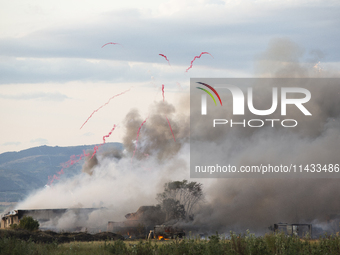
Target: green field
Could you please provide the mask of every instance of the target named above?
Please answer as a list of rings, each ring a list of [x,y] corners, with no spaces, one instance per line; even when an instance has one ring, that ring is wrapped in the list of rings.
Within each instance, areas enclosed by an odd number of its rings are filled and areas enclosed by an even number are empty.
[[[295,237],[287,236],[282,233],[272,234],[268,234],[264,236],[257,237],[250,233],[243,235],[232,234],[229,238],[222,239],[217,235],[210,236],[210,240],[204,240],[197,238],[188,238],[181,240],[160,241],[156,240],[149,241],[145,240],[135,241],[124,241],[120,240],[112,241],[80,242],[74,242],[59,244],[55,242],[46,244],[35,243],[32,241],[23,241],[16,238],[10,238],[4,237],[0,239],[0,254],[92,254],[163,254],[176,254],[212,254],[210,255],[221,254],[259,255],[274,254],[290,255],[299,254],[340,254],[340,239],[339,235],[327,236],[321,237],[317,240],[312,240],[308,238],[300,239]]]

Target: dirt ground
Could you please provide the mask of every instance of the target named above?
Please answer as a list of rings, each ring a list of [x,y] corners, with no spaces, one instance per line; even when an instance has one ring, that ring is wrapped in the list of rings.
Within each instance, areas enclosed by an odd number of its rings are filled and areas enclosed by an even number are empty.
[[[7,237],[15,238],[27,241],[30,239],[35,242],[40,243],[50,243],[54,242],[61,243],[65,243],[77,241],[83,241],[87,242],[94,241],[117,240],[119,239],[124,240],[123,236],[110,232],[104,232],[93,234],[82,232],[68,232],[58,233],[51,231],[35,231],[31,232],[26,230],[0,230],[0,238]]]

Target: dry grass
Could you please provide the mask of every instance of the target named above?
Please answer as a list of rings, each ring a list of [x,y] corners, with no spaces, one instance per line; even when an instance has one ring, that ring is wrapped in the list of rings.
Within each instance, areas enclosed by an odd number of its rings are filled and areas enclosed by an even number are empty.
[[[14,238],[0,238],[0,254],[16,254],[20,255],[31,254],[49,254],[53,255],[64,254],[136,254],[144,255],[159,254],[165,255],[200,254],[222,254],[263,255],[278,254],[282,255],[305,254],[332,254],[336,255],[340,254],[340,239],[338,235],[328,236],[327,235],[317,240],[303,239],[287,236],[282,233],[264,235],[266,236],[256,237],[252,234],[236,235],[232,233],[228,239],[222,239],[217,235],[210,236],[210,240],[195,239],[171,240],[166,241],[152,240],[131,240],[76,242],[64,243],[60,244],[56,243],[41,244],[35,243],[31,240],[25,241]]]

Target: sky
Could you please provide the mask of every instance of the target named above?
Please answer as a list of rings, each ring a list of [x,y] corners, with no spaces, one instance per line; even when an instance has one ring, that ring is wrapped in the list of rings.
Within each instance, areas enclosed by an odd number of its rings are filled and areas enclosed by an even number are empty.
[[[34,0],[29,1],[17,0],[8,1],[0,0],[0,117],[1,121],[0,152],[17,151],[41,145],[58,146],[70,146],[101,143],[103,136],[109,133],[114,124],[118,126],[106,142],[121,142],[124,129],[122,122],[126,115],[132,108],[137,108],[146,118],[154,102],[162,100],[161,88],[164,83],[166,101],[176,105],[181,97],[189,93],[190,78],[197,77],[211,78],[215,77],[230,78],[256,77],[266,75],[256,70],[256,63],[264,57],[263,53],[275,40],[283,39],[301,48],[296,57],[311,68],[317,64],[335,73],[339,73],[340,61],[340,16],[340,2],[328,0],[289,1],[277,0],[233,0],[178,0],[110,1],[104,0],[90,1],[62,0],[58,1]],[[82,125],[95,109],[106,103],[112,97],[124,91],[94,115],[81,130]],[[194,62],[192,68],[186,72],[192,60],[202,52],[209,52]],[[118,43],[101,47],[108,42]],[[168,62],[160,54],[167,55]]]

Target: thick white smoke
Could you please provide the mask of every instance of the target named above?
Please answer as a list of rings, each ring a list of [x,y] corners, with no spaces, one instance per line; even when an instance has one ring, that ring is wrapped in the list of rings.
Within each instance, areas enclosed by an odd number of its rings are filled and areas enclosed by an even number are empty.
[[[152,157],[142,161],[132,160],[130,156],[118,160],[107,157],[98,157],[98,163],[92,170],[92,176],[87,173],[82,173],[71,178],[58,182],[49,188],[45,188],[37,191],[15,206],[19,209],[40,209],[63,208],[106,208],[101,210],[92,212],[84,227],[95,227],[100,226],[105,230],[108,221],[120,221],[125,219],[124,215],[130,212],[135,212],[141,205],[154,205],[157,203],[155,199],[157,192],[160,192],[164,182],[177,178],[181,179],[188,178],[187,163],[188,152],[184,152],[178,153],[183,156],[175,159],[160,163]],[[79,224],[71,212],[51,224],[60,229],[70,228]]]

